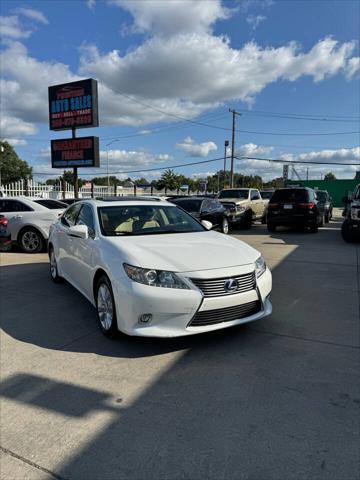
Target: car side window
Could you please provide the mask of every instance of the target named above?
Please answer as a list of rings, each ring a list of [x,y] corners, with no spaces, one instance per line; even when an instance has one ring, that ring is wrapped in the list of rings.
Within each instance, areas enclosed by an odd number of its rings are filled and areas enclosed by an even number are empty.
[[[95,233],[94,216],[92,210],[90,206],[86,204],[85,203],[82,207],[80,212],[77,218],[76,224],[79,225],[85,225],[88,227],[89,235],[92,239],[93,238],[95,237]]]
[[[260,199],[260,195],[258,191],[256,190],[252,190],[251,193],[251,200],[256,200]]]
[[[210,205],[210,204],[209,200],[205,200],[202,202],[201,211],[203,212],[207,212],[211,210]]]
[[[33,211],[33,209],[24,203],[17,200],[1,200],[0,205],[0,211],[5,213],[6,212],[18,212]]]
[[[80,209],[82,205],[78,203],[76,203],[66,210],[62,217],[61,218],[61,223],[66,226],[71,226],[75,225]]]

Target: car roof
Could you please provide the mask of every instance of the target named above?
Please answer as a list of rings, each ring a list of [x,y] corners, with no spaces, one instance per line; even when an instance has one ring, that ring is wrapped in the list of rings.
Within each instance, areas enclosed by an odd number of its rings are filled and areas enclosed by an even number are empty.
[[[161,205],[172,206],[172,204],[165,200],[161,200],[157,198],[127,197],[103,197],[105,198],[86,199],[82,199],[78,202],[85,203],[89,203],[94,205],[97,207],[113,206],[136,205],[148,205],[152,206]]]
[[[27,205],[31,207],[35,210],[44,210],[48,211],[48,209],[42,205],[41,205],[33,200],[31,197],[19,196],[15,196],[17,197],[6,197],[2,198],[2,200],[11,201],[15,200],[16,201],[20,201]]]

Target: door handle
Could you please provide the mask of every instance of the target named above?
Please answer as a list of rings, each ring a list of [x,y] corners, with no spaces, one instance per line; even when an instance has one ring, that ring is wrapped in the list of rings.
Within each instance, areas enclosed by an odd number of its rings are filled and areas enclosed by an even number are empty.
[[[12,218],[19,219],[23,218],[23,216],[21,215],[16,215]]]

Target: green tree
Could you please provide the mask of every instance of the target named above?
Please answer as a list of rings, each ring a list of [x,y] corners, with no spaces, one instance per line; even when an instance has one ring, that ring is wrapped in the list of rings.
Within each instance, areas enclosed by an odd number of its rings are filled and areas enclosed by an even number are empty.
[[[73,171],[70,170],[70,171],[65,170],[63,176],[60,178],[64,178],[66,182],[72,185],[74,185]],[[80,178],[78,178],[78,187],[81,188],[84,184],[87,181]]]
[[[1,140],[0,145],[1,152],[0,153],[0,183],[6,184],[18,181],[23,179],[32,178],[32,169],[26,161],[20,159],[14,149],[7,141],[2,142]]]
[[[169,169],[168,169],[163,172],[163,173],[160,178],[156,183],[156,188],[161,190],[165,188],[170,190],[174,190],[178,188],[179,188],[179,181],[176,174],[175,174],[173,170]]]
[[[324,179],[325,180],[336,180],[336,176],[331,172],[329,172],[325,174]]]

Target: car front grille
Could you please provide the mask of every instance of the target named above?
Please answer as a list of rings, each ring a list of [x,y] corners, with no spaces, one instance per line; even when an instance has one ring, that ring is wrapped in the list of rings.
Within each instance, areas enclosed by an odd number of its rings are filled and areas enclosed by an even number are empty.
[[[189,324],[189,327],[214,325],[215,324],[241,319],[258,313],[261,309],[261,304],[259,300],[239,305],[212,310],[202,311],[197,312]]]
[[[241,293],[253,290],[256,287],[255,272],[254,270],[253,272],[241,275],[231,277],[227,277],[212,279],[205,279],[193,278],[189,279],[194,283],[194,285],[201,290],[205,298],[212,297],[217,297]],[[228,280],[234,280],[236,283],[236,288],[230,291],[226,290],[225,285]]]

